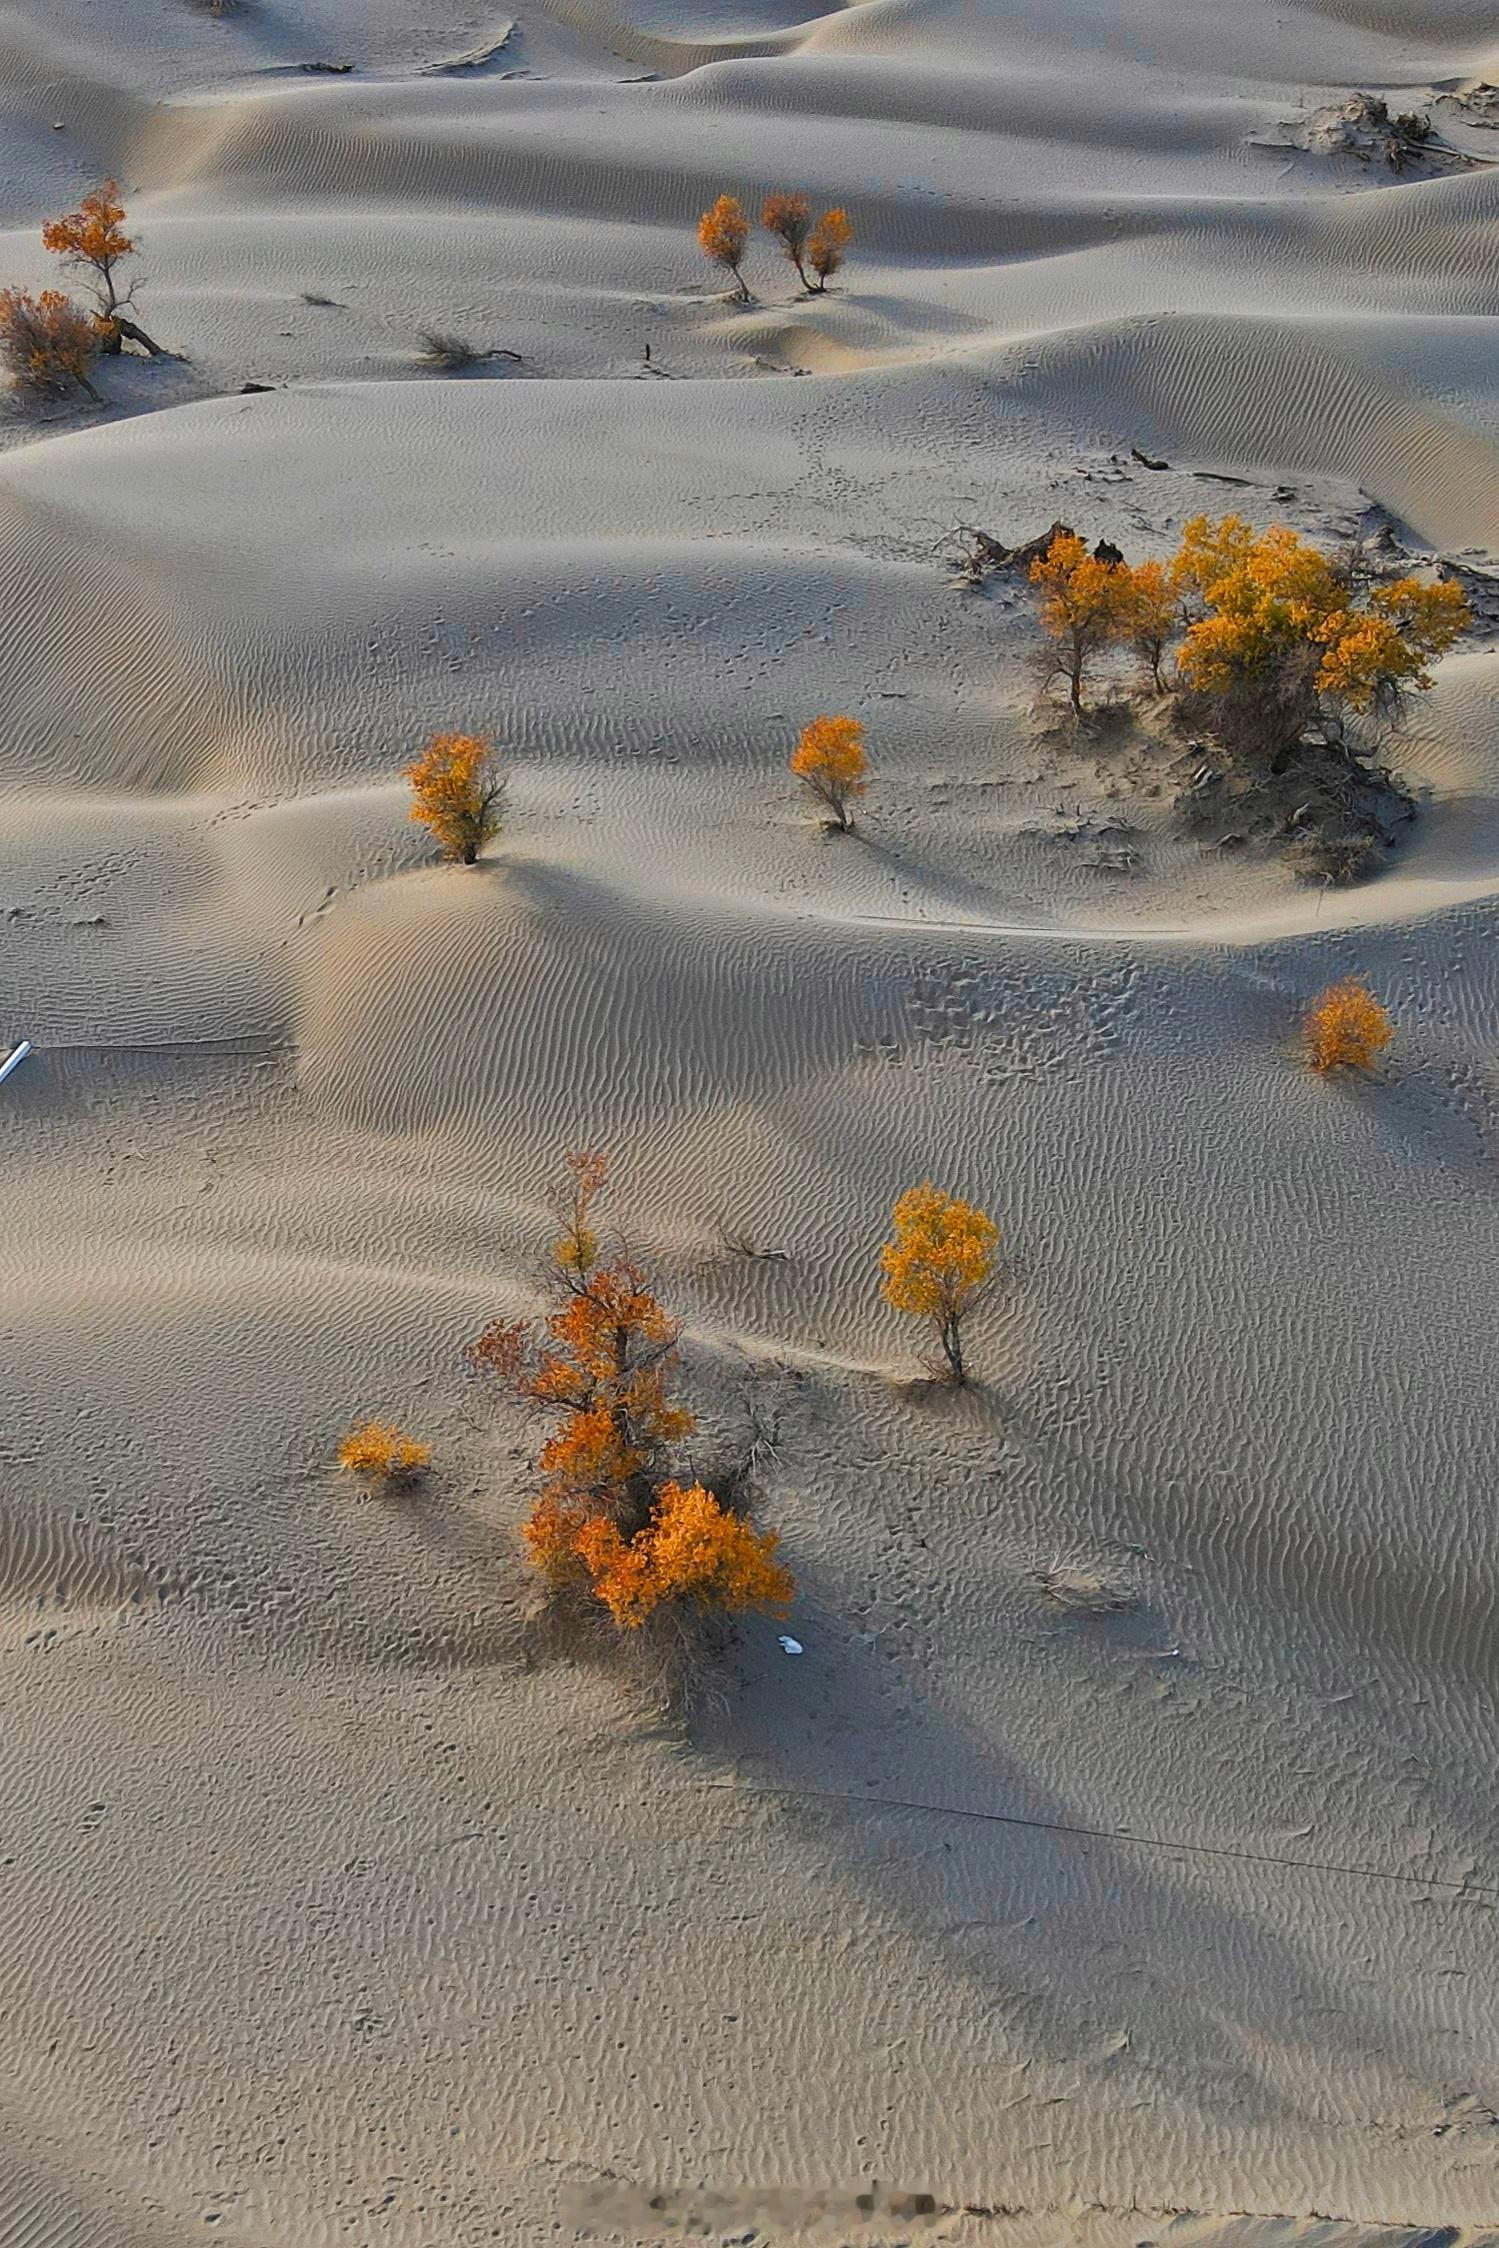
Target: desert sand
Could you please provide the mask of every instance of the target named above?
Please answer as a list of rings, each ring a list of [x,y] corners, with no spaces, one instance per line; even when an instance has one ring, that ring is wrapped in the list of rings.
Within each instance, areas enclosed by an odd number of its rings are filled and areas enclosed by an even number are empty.
[[[1490,562],[1499,546],[1499,170],[1401,176],[1276,142],[1282,124],[1362,87],[1410,107],[1499,69],[1499,30],[1477,0],[869,0],[814,18],[771,0],[524,0],[513,30],[466,5],[47,0],[0,23],[0,281],[47,282],[39,224],[113,172],[143,242],[141,312],[175,359],[110,365],[107,408],[0,417],[0,1041],[37,1049],[0,1091],[3,1337],[0,2239],[33,2248],[461,2248],[602,2238],[1335,2248],[1499,2239],[1495,1690],[1499,1073],[1499,648],[1470,633],[1399,743],[1422,815],[1386,873],[1346,893],[1307,888],[1265,851],[1204,852],[1143,766],[1035,716],[1024,591],[961,592],[934,549],[959,519],[1024,539],[1059,515],[1142,559],[1224,504],[1329,541],[1389,521],[1414,550]],[[753,1392],[779,1425],[767,1506],[798,1579],[795,1658],[750,1623],[726,1708],[668,1724],[600,1669],[533,1658],[518,1540],[534,1432],[476,1400],[459,1351],[491,1315],[530,1310],[562,1152],[614,1151],[614,1214],[685,1319],[692,1402],[717,1427]],[[971,1392],[913,1388],[914,1336],[879,1300],[876,1257],[894,1194],[923,1175],[983,1202],[1003,1229],[1002,1284],[974,1330]],[[696,250],[703,205],[782,185],[849,208],[849,268],[817,299],[757,240],[738,308]],[[511,772],[506,832],[472,872],[435,865],[398,773],[440,726],[492,731]],[[877,777],[851,842],[822,836],[784,769],[799,726],[822,709],[862,716]],[[1398,1034],[1377,1082],[1319,1082],[1295,1053],[1308,996],[1352,970],[1383,996]],[[358,1496],[332,1465],[343,1429],[389,1411],[435,1446],[434,1476],[400,1504]],[[1061,1610],[1034,1581],[1056,1563],[1128,1592],[1123,1613]],[[446,378],[417,364],[425,325],[516,355]],[[1133,829],[1134,871],[1099,863],[1110,821]]]

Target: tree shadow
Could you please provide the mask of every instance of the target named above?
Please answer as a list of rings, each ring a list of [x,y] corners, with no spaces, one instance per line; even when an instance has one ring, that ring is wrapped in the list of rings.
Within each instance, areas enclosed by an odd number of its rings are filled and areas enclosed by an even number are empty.
[[[807,1651],[789,1661],[766,1636],[747,1657],[743,1696],[720,1725],[698,1727],[698,1743],[734,1767],[729,1785],[781,1801],[787,1822],[820,1850],[836,1849],[852,1877],[952,1976],[966,1982],[1028,2061],[1064,2074],[1030,2083],[1023,2096],[1040,2104],[1087,2097],[1088,2082],[1119,2075],[1126,2107],[1176,2106],[1270,2133],[1309,2123],[1307,2084],[1339,2081],[1359,2059],[1388,2055],[1390,2024],[1368,1998],[1364,1939],[1351,1935],[1347,1976],[1333,1980],[1316,1966],[1310,1939],[1347,1922],[1349,1880],[1337,1868],[1281,1874],[1273,1852],[1173,1845],[1169,1837],[1113,1835],[900,1672],[850,1629],[815,1578],[803,1582],[792,1629]],[[1267,1925],[1258,1907],[1266,1889],[1285,1877],[1320,1895],[1306,1948]],[[1428,1912],[1430,1892],[1420,1884],[1390,1894]],[[1209,1891],[1242,1881],[1242,1906]],[[1119,1618],[1130,1639],[1148,1619]],[[1184,1808],[1179,1827],[1186,1834],[1199,1822]]]

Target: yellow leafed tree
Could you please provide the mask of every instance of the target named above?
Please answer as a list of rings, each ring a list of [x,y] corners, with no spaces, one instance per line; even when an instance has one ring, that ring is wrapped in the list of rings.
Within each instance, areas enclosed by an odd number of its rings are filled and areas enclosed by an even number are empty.
[[[963,1342],[964,1322],[992,1278],[999,1235],[997,1227],[979,1207],[947,1194],[928,1181],[905,1191],[894,1204],[891,1236],[882,1250],[883,1296],[895,1309],[934,1324],[952,1383],[960,1386],[966,1378]]]
[[[790,758],[790,769],[828,808],[832,816],[829,824],[839,832],[849,832],[853,824],[848,805],[867,791],[869,770],[862,723],[852,717],[823,715],[812,720],[803,731]]]
[[[1065,679],[1073,712],[1082,713],[1084,684],[1094,659],[1104,648],[1126,636],[1131,626],[1130,573],[1118,563],[1096,558],[1076,533],[1058,532],[1046,552],[1031,564],[1030,576],[1041,592],[1041,622],[1053,644],[1054,660],[1051,676]]]
[[[457,864],[474,865],[482,848],[499,830],[499,806],[504,792],[493,745],[487,738],[456,733],[432,735],[421,756],[403,771],[412,792],[411,820],[426,826],[438,840],[445,858]]]
[[[1349,570],[1282,524],[1257,533],[1241,516],[1231,514],[1216,521],[1199,516],[1188,523],[1170,573],[1174,588],[1195,610],[1177,659],[1183,681],[1203,702],[1208,721],[1229,748],[1273,756],[1297,740],[1323,705],[1360,714],[1390,714],[1404,694],[1431,687],[1430,659],[1448,651],[1470,618],[1467,602],[1457,584],[1409,577],[1371,588],[1355,581]]]

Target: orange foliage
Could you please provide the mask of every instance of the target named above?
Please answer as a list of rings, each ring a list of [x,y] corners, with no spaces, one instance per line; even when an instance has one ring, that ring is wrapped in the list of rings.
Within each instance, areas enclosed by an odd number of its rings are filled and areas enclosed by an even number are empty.
[[[774,1533],[759,1534],[700,1485],[662,1484],[649,1522],[632,1537],[625,1537],[613,1521],[598,1516],[583,1523],[571,1536],[570,1549],[595,1594],[622,1628],[638,1628],[662,1602],[690,1602],[715,1613],[734,1615],[754,1610],[785,1611],[794,1589],[789,1571],[776,1558],[778,1539]]]
[[[1056,648],[1056,671],[1067,681],[1073,710],[1082,711],[1082,690],[1091,660],[1102,648],[1126,635],[1131,625],[1131,573],[1121,565],[1095,558],[1077,534],[1059,531],[1044,554],[1031,563],[1030,580],[1042,589],[1041,619]]]
[[[791,773],[805,782],[833,814],[833,825],[842,833],[852,827],[847,805],[868,790],[868,767],[862,723],[850,717],[822,715],[812,720],[803,731],[789,761]]]
[[[129,291],[122,297],[116,289],[116,267],[136,249],[135,240],[124,231],[125,212],[116,182],[110,179],[84,196],[78,209],[42,226],[43,247],[62,258],[68,266],[91,273],[101,315],[106,320],[129,301]]]
[[[701,216],[698,229],[699,243],[705,255],[733,274],[741,297],[748,294],[740,269],[748,239],[749,223],[741,204],[734,196],[724,194]]]
[[[433,831],[448,861],[472,866],[484,845],[499,831],[498,807],[504,789],[496,768],[494,747],[486,738],[451,733],[433,735],[420,758],[404,768],[403,777],[411,787],[414,800],[408,817]]]
[[[896,1310],[934,1322],[952,1380],[960,1385],[965,1377],[962,1337],[963,1321],[992,1276],[998,1230],[982,1209],[942,1192],[929,1181],[903,1192],[893,1207],[891,1237],[882,1250],[883,1296]]]
[[[825,291],[828,280],[840,269],[853,236],[853,229],[847,213],[841,206],[823,212],[807,243],[807,260],[818,277],[816,286],[819,293]]]
[[[415,1477],[431,1463],[431,1448],[408,1436],[394,1423],[372,1420],[352,1429],[338,1447],[339,1466],[369,1482],[395,1482]]]
[[[762,208],[761,225],[781,240],[784,254],[794,266],[802,283],[810,288],[804,258],[811,221],[810,203],[807,195],[779,192],[767,197]]]
[[[663,1603],[689,1603],[725,1615],[784,1605],[792,1590],[789,1574],[775,1558],[776,1539],[758,1534],[702,1486],[678,1484],[668,1472],[668,1451],[693,1430],[695,1419],[670,1396],[680,1330],[627,1256],[601,1263],[592,1206],[608,1175],[604,1156],[586,1153],[568,1157],[570,1184],[552,1257],[553,1277],[563,1299],[533,1338],[523,1323],[495,1322],[468,1350],[469,1363],[557,1417],[558,1425],[537,1455],[542,1491],[523,1532],[533,1562],[553,1591],[578,1590],[603,1604],[619,1628],[637,1628]]]
[[[1335,983],[1321,993],[1306,1016],[1303,1027],[1308,1063],[1314,1071],[1324,1075],[1342,1068],[1367,1069],[1393,1038],[1395,1028],[1387,1011],[1363,982],[1350,976]]]
[[[101,344],[93,322],[61,291],[45,290],[35,297],[16,289],[0,290],[0,356],[18,383],[39,396],[63,396],[79,388],[100,403],[99,394],[88,376]]]

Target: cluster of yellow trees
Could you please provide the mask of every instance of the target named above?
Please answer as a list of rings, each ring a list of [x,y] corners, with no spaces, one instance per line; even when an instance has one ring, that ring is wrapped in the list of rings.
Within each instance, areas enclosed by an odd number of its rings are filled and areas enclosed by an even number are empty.
[[[64,396],[79,389],[101,403],[89,372],[99,354],[117,354],[128,337],[154,356],[161,350],[129,314],[134,285],[124,286],[119,270],[137,246],[125,229],[126,213],[115,181],[109,180],[83,197],[78,209],[42,226],[43,247],[60,259],[65,270],[81,275],[93,305],[80,305],[63,291],[50,289],[36,295],[14,288],[0,290],[0,356],[18,383],[40,396]]]
[[[776,192],[764,199],[760,225],[780,243],[783,256],[793,265],[804,289],[823,294],[832,276],[841,269],[854,233],[847,211],[840,207],[828,208],[814,224],[809,198],[803,193]],[[750,221],[740,201],[726,192],[700,216],[697,239],[706,257],[733,276],[736,298],[748,303],[750,294],[741,269],[750,235]]]
[[[1099,656],[1110,647],[1132,647],[1157,693],[1168,684],[1163,668],[1174,645],[1176,683],[1199,700],[1206,718],[1230,747],[1274,755],[1297,738],[1321,707],[1361,713],[1389,711],[1403,693],[1431,687],[1430,659],[1447,651],[1469,620],[1468,604],[1457,584],[1408,576],[1384,583],[1365,582],[1352,563],[1339,563],[1283,525],[1256,532],[1242,516],[1232,513],[1216,521],[1201,515],[1188,523],[1172,560],[1135,565],[1093,552],[1073,532],[1058,533],[1030,569],[1054,656],[1053,676],[1065,682],[1074,711],[1082,711],[1085,686]]]

